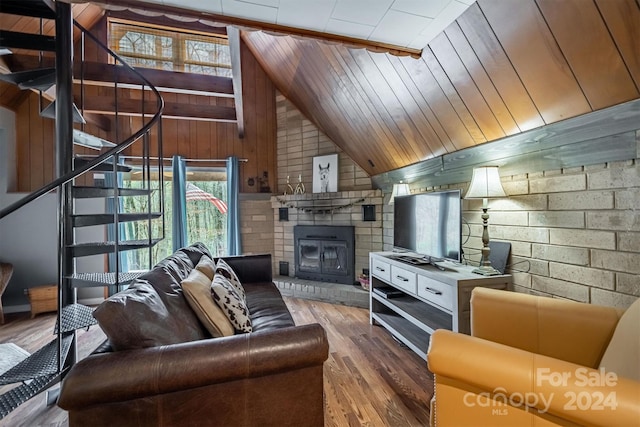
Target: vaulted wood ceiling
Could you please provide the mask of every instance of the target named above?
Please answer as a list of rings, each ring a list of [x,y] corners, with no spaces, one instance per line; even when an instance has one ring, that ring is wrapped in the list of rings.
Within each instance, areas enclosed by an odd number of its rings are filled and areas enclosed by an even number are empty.
[[[308,117],[370,174],[374,175],[448,153],[590,112],[640,97],[640,3],[634,0],[480,0],[424,48],[421,59],[400,57],[298,38],[273,36],[260,32],[245,32],[243,38],[279,89]]]
[[[424,48],[420,59],[372,52],[300,37],[278,36],[259,31],[241,33],[243,39],[279,90],[365,170],[373,176],[438,156],[635,99],[640,98],[640,0],[480,0]],[[95,6],[75,4],[74,14],[81,19],[95,22],[103,12]],[[2,105],[15,103],[18,93],[0,84]],[[8,24],[3,17],[2,28]]]

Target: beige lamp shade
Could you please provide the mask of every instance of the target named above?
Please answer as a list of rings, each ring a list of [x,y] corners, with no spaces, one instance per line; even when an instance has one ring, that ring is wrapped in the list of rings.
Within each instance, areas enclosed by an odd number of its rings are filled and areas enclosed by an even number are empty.
[[[389,205],[393,205],[395,197],[400,196],[409,195],[410,193],[409,185],[405,183],[399,182],[401,183],[395,184],[393,186],[392,193],[389,201]]]
[[[500,197],[507,197],[501,184],[497,166],[487,166],[483,167],[474,168],[471,182],[468,190],[465,196],[466,199],[480,199]]]

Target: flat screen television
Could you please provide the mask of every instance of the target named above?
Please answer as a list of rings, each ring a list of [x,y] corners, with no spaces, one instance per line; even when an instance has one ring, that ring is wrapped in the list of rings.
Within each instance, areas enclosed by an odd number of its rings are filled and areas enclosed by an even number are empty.
[[[461,262],[461,190],[455,190],[445,191],[415,194],[396,197],[394,201],[394,246],[396,250],[413,252],[428,259],[445,259]]]

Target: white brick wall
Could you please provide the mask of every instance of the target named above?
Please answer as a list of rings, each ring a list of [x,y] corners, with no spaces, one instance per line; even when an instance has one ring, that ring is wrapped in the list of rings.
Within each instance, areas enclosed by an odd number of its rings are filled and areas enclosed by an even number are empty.
[[[510,261],[515,291],[570,299],[625,308],[640,296],[640,185],[640,166],[637,161],[630,161],[501,178],[508,198],[490,200],[489,238],[513,243]],[[463,215],[470,225],[471,235],[463,250],[472,263],[477,263],[482,244],[480,237],[482,231],[479,201],[469,203],[465,202]]]
[[[288,100],[279,92],[276,96],[277,120],[277,151],[278,155],[277,166],[278,170],[277,185],[277,193],[284,194],[288,178],[294,189],[300,176],[308,192],[312,190],[312,164],[314,156],[338,153],[339,180],[338,191],[372,190],[372,183],[370,178],[363,169],[353,162],[349,156],[345,153],[311,122]]]
[[[513,289],[516,291],[626,308],[640,295],[640,171],[638,160],[502,177],[503,186],[509,197],[501,199],[492,199],[489,203],[489,231],[491,239],[511,242],[512,246],[508,269],[513,276]],[[479,261],[482,242],[481,200],[464,200],[463,215],[470,227],[463,226],[463,241],[468,240],[463,248],[467,262],[476,265]],[[383,236],[384,250],[393,249],[393,206],[383,205]],[[466,190],[468,183],[434,189],[459,188]],[[435,190],[412,188],[413,192]]]
[[[270,199],[266,198],[262,195],[257,196],[253,195],[248,196],[256,199],[240,200],[240,217],[241,225],[242,253],[247,254],[272,253],[273,249],[274,235],[274,224]]]
[[[640,295],[640,168],[637,160],[501,177],[508,198],[490,200],[489,232],[492,239],[512,242],[512,251],[509,261],[515,291],[626,308]],[[368,175],[307,119],[281,94],[276,97],[278,125],[278,169],[277,192],[283,195],[288,175],[294,188],[300,174],[307,189],[311,193],[313,156],[339,152],[340,194],[332,195],[333,206],[371,191],[372,185]],[[275,269],[279,260],[288,261],[293,275],[293,224],[308,224],[363,225],[368,229],[357,231],[357,243],[356,272],[367,266],[368,261],[364,254],[370,250],[391,250],[393,243],[393,206],[387,204],[390,194],[376,195],[371,203],[376,205],[376,223],[362,223],[360,206],[354,210],[326,215],[315,215],[289,209],[290,222],[278,222],[278,208],[282,204],[275,198],[270,202],[273,215],[264,219],[272,224]],[[463,216],[469,224],[470,235],[463,249],[469,263],[478,263],[480,255],[482,228],[480,214],[481,200],[463,202]],[[413,193],[453,188],[467,189],[468,182],[435,188],[412,188]],[[264,213],[254,213],[252,220],[262,220]],[[316,199],[307,202],[311,204],[324,202]],[[463,227],[463,242],[466,237],[467,227]],[[640,153],[640,131],[638,131],[638,149]]]

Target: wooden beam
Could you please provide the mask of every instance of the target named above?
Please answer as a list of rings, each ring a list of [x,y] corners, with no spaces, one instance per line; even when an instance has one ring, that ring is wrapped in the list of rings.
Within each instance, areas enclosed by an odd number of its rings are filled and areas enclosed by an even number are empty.
[[[225,97],[232,97],[234,93],[232,78],[226,77],[214,76],[154,69],[136,68],[138,72],[154,85],[158,87],[173,89],[178,89],[183,92],[188,91],[206,92]],[[112,83],[116,77],[119,84],[141,84],[140,78],[118,65],[86,61],[83,68],[77,60],[74,66],[74,78],[79,79],[84,79],[87,84],[93,82]],[[40,67],[51,66],[53,61],[45,57],[40,65],[37,55],[21,55],[12,55],[7,62],[7,66],[14,72],[32,69]]]
[[[163,117],[168,118],[186,118],[207,120],[214,121],[235,122],[236,118],[235,108],[212,105],[201,105],[169,102],[165,102]],[[114,98],[110,97],[87,97],[84,102],[84,111],[88,112],[112,115],[115,114],[116,107]],[[133,99],[119,99],[117,104],[118,114],[132,116],[140,116],[143,110],[141,101]],[[151,117],[157,110],[157,104],[153,101],[145,101],[144,106],[144,114]]]
[[[410,56],[416,58],[421,56],[422,50],[415,49],[384,43],[371,41],[333,34],[256,21],[232,16],[227,16],[184,8],[134,0],[99,0],[94,3],[102,5],[107,9],[113,9],[118,10],[122,7],[130,8],[132,12],[143,9],[147,12],[157,12],[162,13],[166,16],[178,16],[182,18],[199,20],[216,24],[239,26],[241,30],[256,31],[262,31],[308,38],[335,43],[339,43],[350,47],[366,49],[371,51],[387,53],[398,56]],[[145,15],[140,14],[140,22],[145,22]]]
[[[152,69],[136,68],[137,71],[156,87],[179,89],[185,91],[209,92],[225,96],[233,96],[233,84],[231,78],[225,77]],[[115,77],[119,83],[134,84],[141,84],[140,79],[136,76],[119,66],[94,62],[86,62],[84,68],[84,74],[81,74],[80,64],[76,63],[74,76],[79,79],[83,77],[86,82],[113,82]]]
[[[234,97],[235,101],[237,122],[239,138],[244,138],[244,123],[243,102],[242,79],[241,59],[240,40],[240,32],[236,27],[230,26],[227,28],[232,68],[232,78]]]
[[[473,167],[490,164],[500,166],[501,174],[512,175],[634,159],[639,154],[635,135],[640,117],[640,100],[636,100],[541,127],[495,141],[479,145],[384,173],[372,177],[375,188],[391,191],[392,184],[402,180],[416,186],[425,187],[462,183],[470,180]]]

